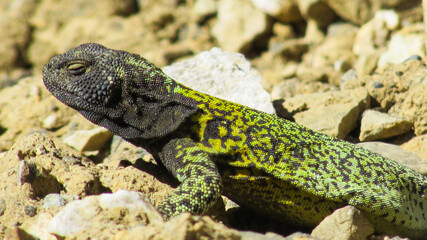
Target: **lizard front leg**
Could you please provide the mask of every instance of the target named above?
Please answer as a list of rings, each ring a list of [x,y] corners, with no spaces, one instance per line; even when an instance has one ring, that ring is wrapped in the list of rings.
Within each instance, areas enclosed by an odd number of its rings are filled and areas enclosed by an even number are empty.
[[[214,162],[210,160],[208,154],[200,149],[195,142],[187,138],[174,139],[167,143],[159,154],[160,159],[165,166],[181,183],[168,198],[163,201],[158,208],[165,219],[175,216],[183,212],[189,212],[193,214],[202,214],[212,206],[221,195],[222,186],[219,172]]]

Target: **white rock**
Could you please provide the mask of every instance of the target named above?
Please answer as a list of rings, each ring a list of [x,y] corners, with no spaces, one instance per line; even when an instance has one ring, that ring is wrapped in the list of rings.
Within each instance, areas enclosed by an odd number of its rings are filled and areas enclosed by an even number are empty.
[[[46,128],[47,129],[52,129],[58,126],[58,115],[56,113],[52,113],[44,119],[42,123],[42,127]]]
[[[149,222],[163,222],[163,219],[148,199],[144,197],[141,193],[123,190],[120,190],[112,194],[108,193],[95,196],[91,196],[87,197],[82,200],[73,201],[68,204],[57,214],[53,218],[50,222],[48,228],[49,232],[58,236],[72,236],[78,234],[83,231],[89,230],[94,226],[99,225],[99,219],[103,219],[101,222],[109,221],[113,225],[123,224],[116,218],[121,216],[116,214],[109,215],[116,209],[120,212],[126,212],[131,214],[139,211],[143,212],[142,215],[147,217]],[[141,225],[144,221],[142,219],[139,225]],[[125,226],[116,226],[119,228],[123,228]]]
[[[91,221],[96,215],[98,210],[97,207],[97,196],[91,196],[81,200],[71,202],[62,209],[50,222],[48,227],[48,231],[53,234],[61,236],[66,236],[75,234],[91,227]]]
[[[392,10],[380,10],[375,13],[375,19],[380,19],[384,21],[386,25],[387,29],[391,30],[395,30],[400,24],[400,18],[397,12],[396,12]]]
[[[390,29],[391,31],[398,27],[400,23],[400,19],[398,15],[393,11],[389,10],[385,10],[381,11],[378,11],[373,19],[363,25],[357,33],[355,41],[353,48],[353,52],[357,55],[361,56],[372,53],[379,47],[383,47],[388,39]]]
[[[425,37],[423,32],[418,33],[407,33],[409,34],[401,33],[396,33],[391,39],[386,52],[381,55],[378,61],[378,67],[382,67],[388,64],[394,64],[402,62],[412,55],[416,55],[425,56],[424,44],[425,42]]]
[[[270,96],[263,88],[261,84],[261,76],[258,71],[251,69],[250,64],[242,54],[234,53],[230,53],[223,51],[219,48],[213,48],[209,51],[203,52],[192,58],[178,62],[164,68],[163,71],[177,81],[191,88],[211,95],[220,98],[247,106],[269,113],[274,113],[274,109],[271,103]]]

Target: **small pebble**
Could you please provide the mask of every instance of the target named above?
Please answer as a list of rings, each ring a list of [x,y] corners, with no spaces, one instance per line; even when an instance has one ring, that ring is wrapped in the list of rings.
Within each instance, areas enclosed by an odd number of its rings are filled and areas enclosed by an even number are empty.
[[[44,208],[48,208],[52,206],[58,207],[65,206],[66,202],[67,202],[65,198],[59,194],[55,193],[46,195],[43,201],[43,206]]]
[[[403,61],[403,63],[413,60],[420,61],[422,60],[422,57],[418,55],[413,55]]]
[[[373,85],[373,87],[379,89],[377,88],[382,88],[385,86],[380,82],[377,82],[373,83],[372,87]]]
[[[33,206],[28,205],[24,207],[24,210],[26,214],[27,215],[31,217],[35,216],[37,212],[36,208]]]
[[[6,209],[7,205],[4,199],[0,199],[0,215],[1,217],[4,213]]]

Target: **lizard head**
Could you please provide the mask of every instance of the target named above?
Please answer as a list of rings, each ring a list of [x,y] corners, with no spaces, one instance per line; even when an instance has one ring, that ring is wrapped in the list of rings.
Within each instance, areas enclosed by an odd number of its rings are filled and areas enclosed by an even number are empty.
[[[68,106],[76,110],[93,123],[100,125],[127,139],[140,137],[147,138],[162,136],[176,129],[188,116],[196,111],[195,103],[192,99],[184,96],[176,91],[182,86],[167,76],[157,67],[138,55],[123,51],[110,49],[95,43],[88,43],[79,46],[68,52],[53,57],[43,68],[43,81],[48,90],[59,100]]]
[[[118,51],[111,51],[102,45],[91,43],[87,43],[79,46],[70,51],[52,58],[43,68],[43,80],[45,85],[50,92],[63,103],[79,111],[84,110],[95,112],[100,111],[105,111],[105,107],[111,105],[114,101],[114,99],[120,91],[120,78],[119,74],[120,63],[124,56]]]

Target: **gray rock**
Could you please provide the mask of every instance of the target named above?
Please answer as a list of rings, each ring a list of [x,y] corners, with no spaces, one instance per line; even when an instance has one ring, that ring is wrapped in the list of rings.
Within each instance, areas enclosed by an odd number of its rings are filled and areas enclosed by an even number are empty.
[[[347,206],[342,208],[335,210],[332,214],[327,217],[313,230],[311,235],[325,240],[345,239],[358,240],[365,240],[370,235],[374,233],[374,229],[372,225],[363,213],[356,208],[352,206]]]
[[[427,175],[427,162],[420,158],[414,153],[406,151],[400,147],[395,145],[381,142],[365,142],[363,143],[358,143],[358,145],[380,154],[388,158],[408,167],[424,175]]]
[[[65,198],[59,194],[55,193],[46,195],[43,201],[43,206],[44,208],[48,208],[52,206],[56,207],[60,207],[65,206],[65,205],[67,202]]]
[[[410,122],[400,117],[391,115],[386,113],[382,113],[374,110],[366,110],[362,115],[360,135],[359,138],[360,141],[368,141],[382,139],[403,134],[409,131],[413,124]]]
[[[209,51],[203,52],[192,58],[178,62],[164,68],[163,71],[177,81],[191,88],[211,95],[217,97],[244,105],[269,113],[274,113],[274,109],[271,103],[269,94],[262,88],[261,81],[261,75],[255,70],[250,67],[250,63],[246,60],[242,54],[234,53],[230,53],[223,51],[219,48],[213,48]]]
[[[359,89],[310,94],[298,95],[288,99],[283,103],[283,107],[292,113],[296,113],[294,116],[296,122],[300,124],[334,137],[345,138],[350,131],[356,127],[359,116],[370,104],[370,99],[367,91],[360,87]]]

